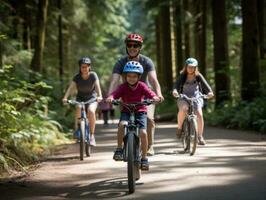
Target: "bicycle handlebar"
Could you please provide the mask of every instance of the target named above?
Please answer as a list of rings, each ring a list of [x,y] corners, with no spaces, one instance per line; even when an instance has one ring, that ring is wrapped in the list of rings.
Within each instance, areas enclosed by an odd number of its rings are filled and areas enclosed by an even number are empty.
[[[114,105],[120,105],[132,107],[136,106],[145,105],[150,105],[155,102],[151,99],[146,99],[141,102],[137,102],[125,103],[117,99],[113,99],[111,103]]]
[[[69,104],[76,105],[83,105],[90,104],[96,101],[97,100],[92,99],[94,100],[89,100],[85,102],[80,101],[82,102],[80,102],[75,100],[67,100],[68,105]]]
[[[185,99],[189,101],[193,101],[197,99],[202,97],[204,99],[209,99],[208,96],[208,95],[203,94],[199,93],[201,94],[197,97],[188,97],[187,95],[183,94],[178,94],[180,95],[175,98],[181,98]]]

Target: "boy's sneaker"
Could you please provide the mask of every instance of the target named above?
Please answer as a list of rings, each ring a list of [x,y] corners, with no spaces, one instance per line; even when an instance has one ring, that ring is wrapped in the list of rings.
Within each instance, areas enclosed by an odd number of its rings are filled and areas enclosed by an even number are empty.
[[[123,149],[121,148],[117,148],[115,151],[113,158],[115,161],[123,161]]]
[[[156,153],[154,153],[154,149],[152,145],[148,148],[147,153],[148,156],[152,156]]]
[[[204,136],[199,136],[198,139],[198,144],[201,145],[205,145],[206,143],[203,137]]]
[[[96,143],[94,135],[91,135],[90,140],[90,145],[92,146],[96,146]]]
[[[149,163],[147,158],[143,158],[145,159],[141,159],[141,170],[145,170],[148,171],[149,169]]]

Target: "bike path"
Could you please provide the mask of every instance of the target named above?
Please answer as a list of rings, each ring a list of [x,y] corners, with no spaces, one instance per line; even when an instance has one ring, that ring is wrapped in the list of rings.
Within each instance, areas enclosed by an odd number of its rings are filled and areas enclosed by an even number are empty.
[[[116,125],[103,126],[102,124],[97,124],[97,131],[96,135],[97,145],[93,150],[92,156],[81,161],[79,160],[78,151],[79,153],[78,144],[70,144],[59,147],[57,151],[28,176],[18,180],[0,183],[0,199],[32,200],[38,199],[42,200],[63,199],[114,199],[123,200],[134,199],[157,200],[182,199],[186,200],[199,199],[213,199],[217,200],[228,199],[240,199],[248,200],[252,199],[261,200],[266,198],[266,140],[261,135],[245,131],[237,131],[211,127],[207,127],[205,131],[207,145],[199,147],[194,156],[180,153],[181,148],[181,144],[176,141],[175,134],[176,124],[172,123],[158,123],[156,129],[155,144],[156,155],[149,157],[150,165],[150,171],[143,173],[141,178],[137,183],[135,194],[128,194],[126,163],[113,161],[112,158],[116,142]]]

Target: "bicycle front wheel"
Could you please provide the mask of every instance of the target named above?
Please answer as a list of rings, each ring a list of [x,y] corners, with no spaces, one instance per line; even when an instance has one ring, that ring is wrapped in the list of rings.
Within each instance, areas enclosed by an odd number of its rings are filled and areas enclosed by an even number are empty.
[[[189,129],[189,125],[187,119],[185,119],[185,120],[182,127],[182,139],[181,137],[183,148],[185,153],[190,151],[190,144]]]
[[[190,140],[190,154],[191,156],[194,155],[197,147],[198,141],[197,123],[196,120],[191,120],[190,123],[190,127],[189,125],[190,129],[189,130],[190,134],[189,132]]]
[[[91,153],[91,147],[89,143],[89,142],[88,140],[85,144],[85,148],[86,156],[90,157]]]
[[[135,170],[135,164],[134,147],[134,135],[133,133],[129,133],[127,139],[127,165],[128,179],[128,183],[129,193],[133,193],[135,190],[135,183],[136,179]]]
[[[91,153],[90,138],[90,133],[88,125],[86,127],[86,134],[85,135],[86,139],[85,142],[86,140],[85,144],[85,148],[86,156],[90,157]]]
[[[84,158],[84,154],[85,138],[85,122],[86,121],[82,120],[80,122],[80,160],[83,160]]]

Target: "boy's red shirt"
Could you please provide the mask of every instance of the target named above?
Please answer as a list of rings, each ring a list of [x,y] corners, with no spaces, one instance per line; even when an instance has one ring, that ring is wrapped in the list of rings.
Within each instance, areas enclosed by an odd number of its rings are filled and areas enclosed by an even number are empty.
[[[118,87],[115,91],[111,93],[110,97],[114,97],[112,98],[117,99],[121,98],[122,100],[122,102],[127,103],[140,102],[144,100],[146,98],[152,99],[152,98],[157,95],[144,83],[140,81],[138,81],[137,85],[133,88],[129,87],[128,83],[124,83],[118,86]],[[147,106],[143,105],[139,106],[137,106],[137,112],[147,112]],[[126,108],[122,107],[122,112],[129,112]]]

